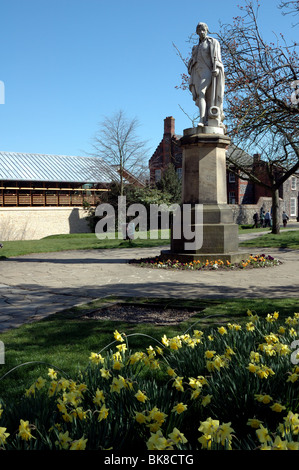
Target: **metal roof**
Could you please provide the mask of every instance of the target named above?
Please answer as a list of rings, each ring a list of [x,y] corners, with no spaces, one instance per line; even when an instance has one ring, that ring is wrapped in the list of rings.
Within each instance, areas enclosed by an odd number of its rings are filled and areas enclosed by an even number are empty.
[[[79,183],[107,183],[119,180],[119,174],[100,157],[74,156],[58,155],[36,154],[5,152],[0,151],[0,180],[27,181],[41,181]]]

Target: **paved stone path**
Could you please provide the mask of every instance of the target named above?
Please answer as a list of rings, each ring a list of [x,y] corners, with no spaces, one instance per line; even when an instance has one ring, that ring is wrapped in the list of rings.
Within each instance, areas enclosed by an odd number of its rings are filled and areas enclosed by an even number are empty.
[[[88,302],[94,299],[110,295],[186,298],[238,298],[243,297],[252,298],[260,298],[264,296],[268,298],[299,297],[299,251],[270,249],[265,250],[253,249],[253,255],[264,252],[284,261],[280,267],[250,270],[194,272],[183,271],[156,270],[136,267],[126,263],[129,259],[158,255],[161,247],[138,250],[129,249],[65,251],[57,253],[31,254],[0,261],[0,332],[44,317],[72,306]]]

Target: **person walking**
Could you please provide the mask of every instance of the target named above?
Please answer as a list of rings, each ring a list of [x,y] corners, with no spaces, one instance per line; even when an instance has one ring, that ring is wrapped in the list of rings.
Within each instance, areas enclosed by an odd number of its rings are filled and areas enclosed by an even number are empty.
[[[265,215],[265,227],[269,226],[270,228],[271,226],[271,216],[269,210],[268,210]]]
[[[261,227],[265,227],[265,212],[263,209],[260,214],[260,221]]]
[[[282,216],[283,226],[285,227],[287,226],[287,222],[289,219],[289,218],[285,211],[283,211]]]
[[[253,216],[254,224],[254,228],[258,228],[259,224],[259,217],[257,211]]]

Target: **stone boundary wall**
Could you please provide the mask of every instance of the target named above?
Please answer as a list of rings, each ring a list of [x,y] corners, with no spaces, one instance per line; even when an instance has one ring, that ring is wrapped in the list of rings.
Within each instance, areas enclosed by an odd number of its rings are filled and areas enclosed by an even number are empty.
[[[257,205],[245,205],[231,204],[230,206],[233,212],[233,219],[234,223],[241,225],[253,224],[253,216],[255,212],[259,211],[259,209]]]
[[[0,209],[0,241],[17,240],[33,240],[42,238],[50,235],[76,233],[86,233],[90,232],[86,218],[88,213],[81,207],[6,207]]]
[[[234,222],[240,225],[253,224],[253,216],[255,212],[259,213],[262,206],[266,212],[271,209],[272,203],[272,199],[269,197],[261,197],[257,204],[231,204],[230,206],[233,212],[233,218]],[[282,212],[284,209],[284,205],[282,200],[280,200],[280,223],[282,223]],[[292,221],[297,221],[297,219],[293,217],[289,219]]]

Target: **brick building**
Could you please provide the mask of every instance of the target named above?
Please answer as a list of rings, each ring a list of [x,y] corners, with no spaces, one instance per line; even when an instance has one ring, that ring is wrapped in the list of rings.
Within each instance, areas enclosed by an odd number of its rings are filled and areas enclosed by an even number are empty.
[[[253,213],[260,208],[271,209],[271,191],[262,186],[246,180],[239,170],[236,175],[236,170],[229,162],[227,165],[227,198],[228,204],[232,205],[235,216],[235,220],[239,223],[251,223]],[[153,186],[157,181],[161,179],[163,172],[171,162],[173,164],[178,175],[181,176],[182,168],[182,150],[180,146],[180,138],[183,136],[175,134],[175,120],[172,116],[164,119],[164,131],[162,139],[149,161],[150,178],[150,182]],[[296,173],[284,183],[280,189],[280,211],[285,210],[293,221],[299,220],[299,174]],[[265,164],[261,159],[261,155],[257,154],[252,156],[236,147],[232,144],[228,150],[228,154],[234,152],[234,158],[253,171],[266,182],[268,177],[266,173]]]
[[[181,176],[182,168],[182,151],[179,144],[180,138],[183,136],[175,134],[175,119],[172,117],[168,117],[164,119],[164,132],[163,137],[161,141],[149,161],[150,180],[150,184],[154,184],[161,179],[163,172],[169,164],[173,164],[179,176]]]

